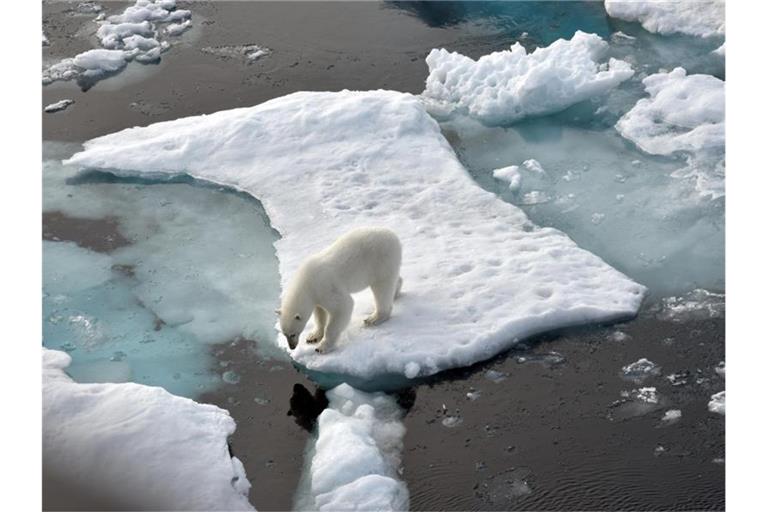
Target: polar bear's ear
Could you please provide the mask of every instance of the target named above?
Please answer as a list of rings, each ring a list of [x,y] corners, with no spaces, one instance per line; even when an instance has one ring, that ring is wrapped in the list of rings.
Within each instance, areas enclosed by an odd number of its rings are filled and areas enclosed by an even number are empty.
[[[277,316],[280,316],[281,314],[281,310],[279,309],[275,309],[274,311]]]

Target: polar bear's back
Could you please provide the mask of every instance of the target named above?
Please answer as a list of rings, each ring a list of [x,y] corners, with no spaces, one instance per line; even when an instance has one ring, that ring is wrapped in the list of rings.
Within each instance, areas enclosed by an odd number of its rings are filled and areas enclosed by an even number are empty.
[[[363,227],[354,229],[338,238],[332,245],[317,255],[317,261],[327,268],[332,266],[335,270],[334,274],[344,282],[346,288],[352,293],[359,291],[366,288],[375,282],[383,280],[387,281],[398,277],[402,256],[402,248],[398,237],[391,229],[376,227]]]

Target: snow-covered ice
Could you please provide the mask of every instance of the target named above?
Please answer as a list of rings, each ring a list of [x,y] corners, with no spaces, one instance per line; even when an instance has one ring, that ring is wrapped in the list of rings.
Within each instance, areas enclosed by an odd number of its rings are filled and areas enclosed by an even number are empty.
[[[306,468],[296,496],[296,510],[361,510],[399,511],[408,509],[409,495],[406,485],[400,478],[401,458],[405,428],[401,422],[402,411],[393,398],[381,393],[364,393],[345,384],[341,384],[327,393],[329,405],[318,417],[317,439],[310,441]]]
[[[95,34],[102,48],[87,51],[49,66],[43,72],[43,85],[59,80],[76,80],[84,88],[123,69],[132,60],[142,63],[151,63],[159,60],[162,53],[170,48],[170,44],[161,38],[161,35],[176,36],[185,31],[191,24],[191,11],[177,8],[175,0],[136,0],[135,4],[126,8],[122,13],[113,15],[102,20],[102,15],[95,21],[100,24]],[[101,12],[101,6],[89,3],[79,4],[78,9],[83,5],[88,13]],[[159,28],[160,23],[166,25],[165,31]]]
[[[464,55],[442,49],[433,49],[426,59],[429,70],[423,97],[431,112],[443,115],[455,112],[467,114],[491,125],[509,124],[528,116],[544,115],[562,110],[574,104],[609,91],[633,75],[632,67],[624,61],[611,58],[605,63],[598,62],[608,50],[608,43],[596,35],[577,31],[570,40],[561,39],[544,48],[538,48],[528,55],[521,43],[516,43],[508,50],[496,52],[481,57],[476,61]]]
[[[64,110],[74,103],[74,100],[68,99],[62,99],[61,101],[55,102],[44,107],[44,111],[47,113],[53,113],[58,112]]]
[[[557,230],[533,226],[519,209],[476,187],[419,100],[409,94],[385,92],[296,93],[259,105],[129,129],[85,142],[85,150],[67,161],[77,166],[150,176],[187,174],[248,192],[262,201],[274,227],[283,235],[275,244],[284,285],[305,257],[323,248],[345,232],[360,225],[382,225],[394,228],[404,244],[403,293],[390,320],[375,328],[363,328],[362,319],[373,307],[370,292],[357,295],[353,320],[335,351],[320,355],[302,342],[293,353],[295,360],[310,370],[353,376],[367,380],[386,375],[422,376],[489,358],[527,336],[563,326],[623,318],[637,313],[645,289],[579,247]],[[278,344],[287,348],[287,342],[278,336]]]
[[[226,411],[214,406],[175,396],[160,388],[130,383],[120,384],[81,384],[75,382],[64,372],[71,360],[68,354],[43,348],[43,457],[46,474],[87,495],[98,496],[123,509],[148,510],[253,510],[247,498],[250,485],[242,463],[229,453],[227,439],[235,430],[235,423]]]
[[[679,33],[697,36],[706,37],[725,34],[725,0],[706,1],[702,0],[675,1],[665,0],[605,0],[605,7],[609,16],[629,21],[638,21],[647,31],[663,34]]]
[[[726,406],[725,399],[726,401],[725,391],[722,391],[713,395],[712,395],[710,400],[708,404],[708,410],[711,412],[723,415],[725,415]]]
[[[699,74],[687,75],[685,69],[679,67],[669,72],[660,72],[647,77],[642,81],[650,97],[641,100],[617,122],[616,127],[621,135],[634,143],[644,151],[657,155],[672,155],[680,151],[687,155],[687,165],[676,173],[680,177],[694,179],[701,194],[717,198],[724,195],[725,139],[725,82],[713,76]]]

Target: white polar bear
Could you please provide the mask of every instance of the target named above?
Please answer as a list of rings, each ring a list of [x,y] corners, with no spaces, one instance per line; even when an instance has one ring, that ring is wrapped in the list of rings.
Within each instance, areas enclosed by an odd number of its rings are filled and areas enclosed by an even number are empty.
[[[400,272],[402,253],[400,241],[394,232],[386,228],[367,227],[355,229],[342,236],[326,249],[306,259],[298,269],[283,297],[281,308],[278,312],[282,331],[292,350],[298,345],[299,336],[314,311],[316,330],[307,337],[307,343],[323,343],[315,350],[322,352],[332,347],[349,323],[354,305],[351,295],[370,287],[374,297],[376,309],[365,321],[365,325],[376,325],[390,318],[394,300],[399,293],[402,283]]]

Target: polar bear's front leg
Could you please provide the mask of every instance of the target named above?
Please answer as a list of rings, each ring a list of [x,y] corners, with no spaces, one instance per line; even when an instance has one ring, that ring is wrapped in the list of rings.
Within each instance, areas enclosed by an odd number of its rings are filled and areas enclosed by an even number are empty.
[[[318,352],[326,352],[335,345],[342,332],[349,324],[354,306],[354,301],[350,295],[339,295],[333,302],[333,306],[326,309],[329,316],[322,344],[315,350]]]
[[[374,313],[367,317],[364,321],[365,325],[371,326],[379,324],[389,319],[393,306],[393,302],[400,289],[402,281],[398,275],[395,280],[382,283],[375,283],[370,286],[374,297],[375,305],[375,309]]]
[[[315,330],[307,337],[306,342],[312,344],[320,342],[324,337],[328,316],[326,311],[321,306],[316,306],[314,310]]]

